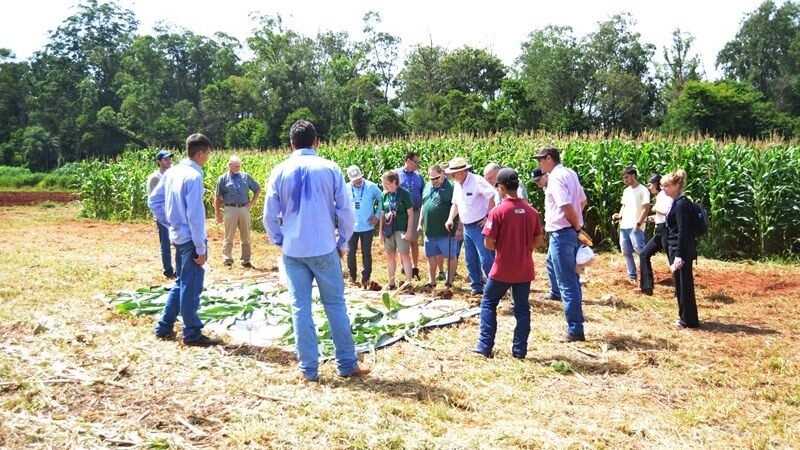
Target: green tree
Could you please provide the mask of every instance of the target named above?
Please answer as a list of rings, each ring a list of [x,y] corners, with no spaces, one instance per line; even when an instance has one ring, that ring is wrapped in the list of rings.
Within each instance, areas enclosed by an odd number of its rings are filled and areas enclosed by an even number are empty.
[[[364,26],[363,31],[366,36],[364,43],[365,52],[368,56],[370,67],[380,78],[383,89],[384,98],[388,99],[390,89],[397,87],[396,70],[396,63],[399,58],[399,46],[402,40],[397,36],[384,32],[379,31],[375,28],[383,21],[379,13],[374,11],[369,11],[363,17]]]
[[[466,94],[477,94],[488,100],[493,100],[506,74],[506,69],[499,58],[482,49],[465,47],[446,54],[440,61],[440,70],[448,91],[454,89],[458,90]]]

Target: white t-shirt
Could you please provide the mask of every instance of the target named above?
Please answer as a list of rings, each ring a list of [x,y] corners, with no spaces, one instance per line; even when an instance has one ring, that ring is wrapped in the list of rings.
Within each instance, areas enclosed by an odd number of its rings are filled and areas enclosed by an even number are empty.
[[[488,210],[489,200],[494,197],[496,190],[481,176],[469,172],[463,184],[454,181],[453,201],[457,206],[459,219],[462,223],[467,224],[473,223],[481,220],[488,215]]]
[[[663,215],[658,213],[657,211],[665,211],[668,213],[671,208],[673,201],[673,199],[669,196],[662,190],[656,196],[654,208],[655,214],[654,220],[655,224],[662,224],[666,222],[666,214]]]
[[[622,215],[620,225],[621,229],[631,229],[636,227],[643,210],[644,205],[650,205],[650,192],[644,185],[640,184],[635,188],[627,186],[623,192],[622,201]]]

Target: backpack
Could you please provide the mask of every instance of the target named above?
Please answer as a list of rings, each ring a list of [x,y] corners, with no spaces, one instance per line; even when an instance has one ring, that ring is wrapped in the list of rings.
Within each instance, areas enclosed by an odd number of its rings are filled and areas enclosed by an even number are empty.
[[[697,202],[691,201],[692,206],[694,214],[694,219],[693,235],[696,239],[701,237],[705,235],[708,231],[709,227],[709,218],[707,212],[701,204]]]

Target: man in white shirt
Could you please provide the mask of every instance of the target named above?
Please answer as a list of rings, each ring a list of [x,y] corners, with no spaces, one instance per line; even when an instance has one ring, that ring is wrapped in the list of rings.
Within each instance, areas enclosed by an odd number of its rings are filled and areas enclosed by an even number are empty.
[[[494,262],[494,253],[485,247],[482,232],[487,215],[495,205],[494,197],[496,193],[494,186],[490,185],[484,178],[468,171],[472,167],[465,158],[457,157],[450,161],[445,172],[452,175],[454,181],[453,202],[449,216],[445,226],[450,231],[453,226],[454,219],[457,215],[464,226],[465,258],[471,282],[471,295],[483,295],[484,284],[483,279],[484,274],[488,277]]]
[[[621,211],[612,215],[612,220],[620,220],[620,245],[622,252],[625,257],[629,279],[635,283],[637,279],[637,271],[633,253],[640,254],[645,244],[645,237],[644,228],[650,209],[650,193],[647,188],[639,183],[637,179],[638,174],[635,167],[631,166],[623,171],[622,175],[623,181],[627,187],[623,191]]]
[[[172,263],[171,248],[171,243],[169,237],[169,231],[167,227],[155,220],[159,235],[163,273],[166,278],[171,279],[176,279],[176,274]],[[149,199],[162,179],[164,174],[172,165],[172,160],[173,154],[165,149],[160,149],[156,156],[156,161],[158,168],[148,176],[146,183]]]

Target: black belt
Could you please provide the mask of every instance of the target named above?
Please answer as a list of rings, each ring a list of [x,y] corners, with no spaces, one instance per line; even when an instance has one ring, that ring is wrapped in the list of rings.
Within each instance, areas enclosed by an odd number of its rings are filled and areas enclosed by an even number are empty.
[[[471,226],[479,224],[482,221],[487,217],[485,217],[471,223],[465,223],[464,226]]]
[[[247,206],[247,203],[242,203],[240,204],[224,204],[224,206],[229,207],[243,207]]]

